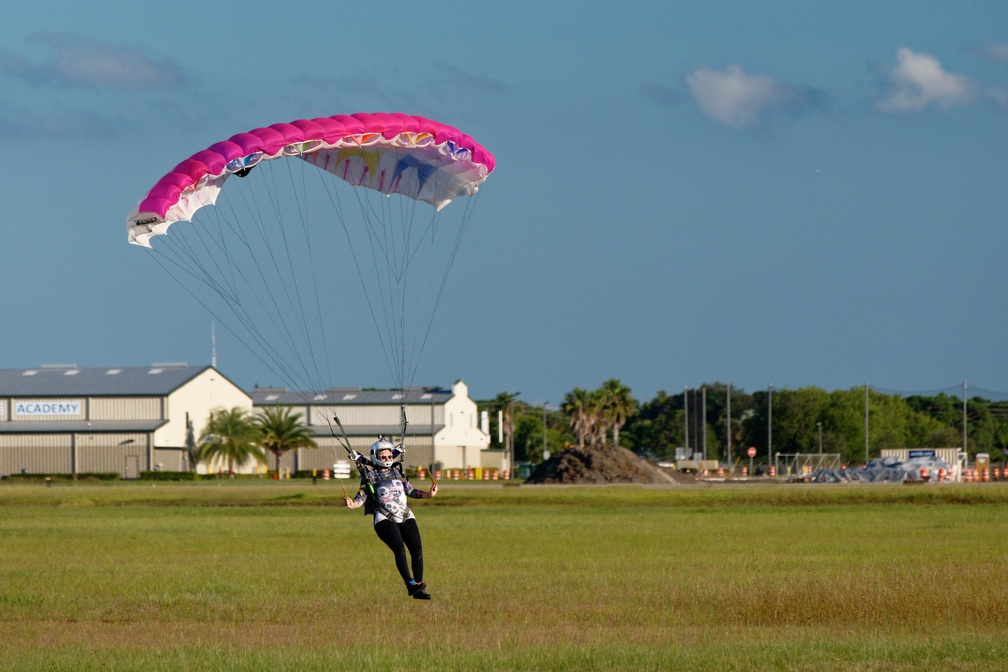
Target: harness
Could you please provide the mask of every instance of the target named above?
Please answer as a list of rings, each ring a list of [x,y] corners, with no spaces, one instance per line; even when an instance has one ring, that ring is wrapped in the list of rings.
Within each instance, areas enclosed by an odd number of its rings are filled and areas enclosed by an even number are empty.
[[[380,472],[376,467],[362,461],[357,467],[361,476],[361,487],[364,491],[366,496],[364,511],[365,515],[373,515],[380,509],[387,519],[395,521],[395,516],[379,503],[375,490],[375,484],[385,480],[394,480],[407,481],[401,465],[397,463],[384,472]],[[405,497],[405,505],[404,518],[411,513],[408,502],[408,497]]]

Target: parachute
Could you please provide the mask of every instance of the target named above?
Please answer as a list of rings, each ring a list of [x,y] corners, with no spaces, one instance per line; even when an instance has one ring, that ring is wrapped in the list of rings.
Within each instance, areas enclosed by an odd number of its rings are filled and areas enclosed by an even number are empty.
[[[450,219],[447,206],[461,196],[474,197],[495,166],[494,156],[467,134],[440,122],[400,113],[359,113],[281,123],[238,134],[190,156],[158,180],[127,218],[128,242],[148,249],[163,268],[286,383],[296,389],[325,389],[333,386],[333,358],[348,357],[332,340],[360,322],[349,299],[354,270],[396,389],[410,387],[476,198],[471,199]]]

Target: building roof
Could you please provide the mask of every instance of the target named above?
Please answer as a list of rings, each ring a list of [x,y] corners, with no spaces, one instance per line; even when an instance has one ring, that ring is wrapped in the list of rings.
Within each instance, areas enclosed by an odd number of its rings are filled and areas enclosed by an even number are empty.
[[[98,421],[73,420],[69,421],[13,422],[0,422],[0,434],[22,434],[45,433],[49,434],[82,433],[126,433],[130,432],[147,433],[152,432],[166,424],[168,420],[126,420]]]
[[[318,392],[289,391],[285,388],[273,388],[257,387],[251,393],[254,406],[271,405],[283,406],[306,405],[394,405],[443,404],[452,398],[452,391],[443,389],[416,387],[405,390],[387,390],[352,388],[334,388]]]
[[[0,397],[112,396],[134,395],[153,396],[163,396],[169,394],[211,367],[205,365],[193,366],[182,364],[154,364],[146,367],[110,367],[80,368],[73,365],[47,365],[30,369],[0,369]]]
[[[348,437],[364,437],[392,436],[398,440],[401,426],[383,425],[353,425],[344,427]],[[421,436],[430,436],[432,432],[431,424],[415,424],[411,423],[407,425],[406,437]],[[309,427],[315,437],[341,436],[338,428],[324,425],[315,425]],[[444,429],[444,424],[434,424],[433,429],[434,434]]]

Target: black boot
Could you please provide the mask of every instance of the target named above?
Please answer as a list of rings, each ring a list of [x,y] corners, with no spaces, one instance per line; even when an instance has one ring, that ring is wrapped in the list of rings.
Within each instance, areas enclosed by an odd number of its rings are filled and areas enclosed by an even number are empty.
[[[426,591],[426,584],[422,582],[412,582],[407,585],[408,594],[415,599],[429,600],[431,597]]]

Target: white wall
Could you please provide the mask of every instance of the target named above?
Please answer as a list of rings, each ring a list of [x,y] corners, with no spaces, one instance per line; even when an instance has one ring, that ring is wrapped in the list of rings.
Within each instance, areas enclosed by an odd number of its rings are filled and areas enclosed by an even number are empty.
[[[490,445],[490,437],[479,428],[479,418],[476,403],[469,398],[467,385],[461,380],[452,385],[452,397],[444,404],[444,428],[436,434],[434,462],[441,462],[444,468],[459,468],[481,466],[481,452]]]
[[[209,418],[211,411],[222,407],[228,409],[240,407],[252,414],[253,410],[251,397],[213,368],[208,368],[169,395],[167,399],[166,417],[168,422],[154,433],[155,448],[184,448],[186,439],[186,413],[192,425],[194,436],[197,440]],[[240,471],[249,473],[253,472],[255,465],[249,463]],[[199,469],[200,473],[206,473],[205,465],[201,465]]]

